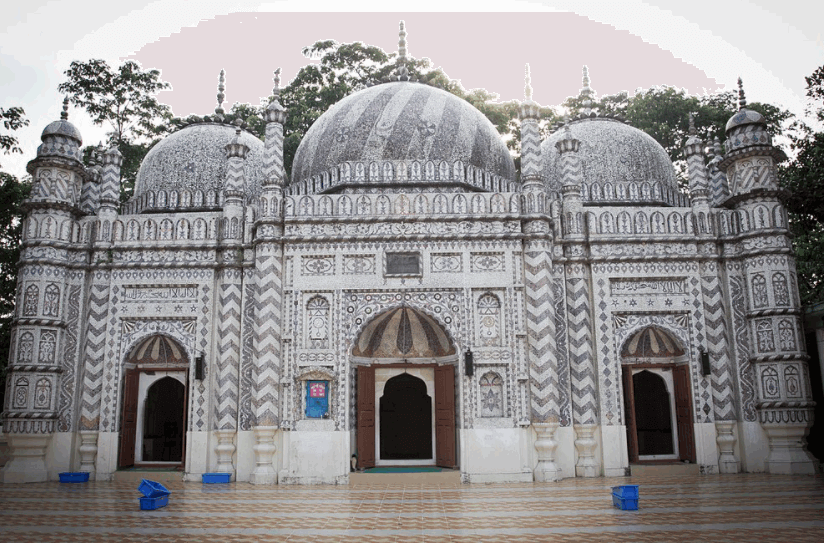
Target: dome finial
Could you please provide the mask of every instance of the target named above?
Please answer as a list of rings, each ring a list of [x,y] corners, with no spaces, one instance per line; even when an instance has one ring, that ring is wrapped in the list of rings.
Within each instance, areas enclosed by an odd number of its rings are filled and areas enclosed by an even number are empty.
[[[582,88],[579,95],[582,99],[581,106],[582,104],[582,111],[585,116],[590,116],[592,109],[594,92],[590,85],[590,81],[588,68],[585,64],[582,69]]]
[[[401,19],[399,26],[398,58],[397,62],[399,66],[398,71],[398,80],[403,81],[408,81],[407,57],[407,45],[406,38],[407,34],[405,28],[405,22]]]
[[[527,63],[525,66],[525,84],[524,91],[526,100],[531,100],[533,91],[531,84],[531,80],[530,65]]]
[[[739,96],[739,111],[745,108],[747,104],[744,92],[742,78],[740,77],[738,78]]]
[[[69,100],[67,96],[63,98],[63,102],[61,116],[61,120],[68,120],[68,114]]]
[[[215,113],[221,115],[225,112],[222,106],[225,98],[225,72],[222,68],[219,75],[218,93],[217,95],[218,105],[215,109]]]
[[[274,81],[273,94],[275,97],[279,97],[281,89],[280,88],[281,78],[280,80],[281,71],[280,67],[274,71],[273,83]]]
[[[689,115],[689,133],[692,137],[693,136],[697,135],[697,130],[694,123],[694,113],[690,112]]]

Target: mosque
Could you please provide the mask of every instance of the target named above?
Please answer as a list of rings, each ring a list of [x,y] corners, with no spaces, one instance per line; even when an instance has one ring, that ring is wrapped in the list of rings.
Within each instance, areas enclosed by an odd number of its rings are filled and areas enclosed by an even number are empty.
[[[2,482],[56,481],[59,472],[84,471],[101,481],[130,466],[178,468],[193,482],[214,471],[256,484],[346,484],[352,470],[379,466],[439,466],[459,471],[463,482],[553,481],[571,477],[623,476],[644,463],[688,464],[698,473],[813,473],[817,466],[803,445],[813,408],[795,268],[775,168],[783,153],[772,145],[765,119],[740,99],[740,109],[727,123],[724,150],[691,134],[684,147],[690,190],[679,191],[671,159],[653,138],[621,121],[587,109],[542,140],[528,75],[521,109],[521,175],[499,134],[481,112],[454,95],[408,78],[405,31],[401,25],[398,68],[392,81],[354,92],[321,115],[300,143],[289,179],[283,168],[283,124],[288,114],[276,97],[265,111],[265,143],[224,114],[222,79],[216,112],[180,128],[153,147],[140,167],[132,199],[120,206],[121,156],[113,146],[91,167],[81,162],[81,135],[66,114],[45,128],[36,157],[27,165],[34,183],[25,210],[15,321],[2,421],[12,456],[0,474]],[[583,98],[593,97],[585,72]]]

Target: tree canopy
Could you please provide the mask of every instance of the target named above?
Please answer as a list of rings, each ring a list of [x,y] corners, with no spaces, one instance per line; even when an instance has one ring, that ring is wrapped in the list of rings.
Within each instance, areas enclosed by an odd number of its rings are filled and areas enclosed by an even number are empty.
[[[817,132],[807,129],[805,136],[792,138],[791,150],[795,156],[794,160],[788,161],[782,168],[780,179],[788,191],[784,202],[790,217],[790,223],[799,277],[799,288],[803,304],[809,304],[824,301],[824,132]],[[808,113],[812,113],[819,122],[824,121],[824,66],[821,66],[806,78],[807,88],[806,94],[811,103]]]
[[[29,124],[29,120],[25,118],[25,110],[21,107],[11,107],[7,109],[0,107],[0,118],[5,133],[0,133],[0,149],[5,154],[18,153],[22,153],[18,138],[12,132],[21,128]]]
[[[171,88],[170,84],[161,80],[159,70],[143,70],[136,61],[126,61],[115,70],[101,59],[92,59],[86,62],[73,61],[64,73],[67,80],[58,86],[58,90],[67,95],[71,103],[86,110],[96,125],[108,125],[108,143],[116,145],[123,156],[121,175],[123,180],[121,198],[125,200],[131,193],[140,163],[153,144],[169,130],[168,121],[172,118],[171,109],[157,100],[156,95],[159,91]],[[89,151],[83,154],[88,157]]]

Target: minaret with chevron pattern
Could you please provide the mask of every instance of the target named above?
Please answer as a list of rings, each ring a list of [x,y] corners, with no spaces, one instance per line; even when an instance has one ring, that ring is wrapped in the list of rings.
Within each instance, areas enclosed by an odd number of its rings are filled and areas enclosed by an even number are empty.
[[[11,335],[11,356],[8,362],[7,391],[3,408],[3,426],[11,451],[10,459],[0,473],[0,483],[45,482],[49,477],[45,455],[57,432],[68,432],[73,420],[61,420],[61,389],[64,380],[76,375],[73,363],[77,356],[76,348],[70,350],[67,332],[78,333],[67,325],[68,305],[76,306],[76,300],[70,301],[67,290],[80,292],[76,287],[83,279],[70,279],[70,267],[77,245],[72,242],[72,232],[76,230],[76,221],[80,213],[82,186],[88,175],[80,160],[82,139],[76,127],[68,121],[68,99],[65,99],[60,120],[50,123],[43,131],[36,158],[29,163],[27,169],[33,178],[31,193],[23,205],[27,211],[22,224],[24,234],[18,271],[17,300]]]
[[[254,237],[258,311],[256,319],[255,338],[254,392],[253,397],[256,468],[250,477],[251,484],[273,484],[277,482],[277,472],[273,465],[273,457],[276,451],[274,437],[279,425],[279,386],[282,357],[282,324],[283,218],[282,211],[284,178],[283,157],[283,125],[286,119],[286,111],[280,103],[280,67],[275,72],[273,93],[274,98],[265,111],[266,130],[264,166],[265,172],[259,206],[260,213],[255,225]]]
[[[751,338],[747,357],[754,370],[757,387],[757,409],[760,423],[769,438],[769,455],[765,462],[769,473],[791,474],[816,472],[814,462],[804,446],[804,436],[812,425],[813,405],[807,365],[794,258],[788,233],[786,212],[779,200],[780,190],[776,173],[777,163],[783,159],[783,152],[772,145],[764,116],[747,108],[742,84],[739,78],[739,110],[726,124],[726,155],[717,167],[725,171],[732,196],[725,204],[735,207],[740,221],[740,239],[737,250],[748,288],[747,323]]]
[[[539,481],[552,481],[560,479],[560,470],[554,460],[557,443],[554,434],[559,425],[558,384],[555,350],[555,329],[552,308],[552,262],[551,258],[552,242],[546,206],[547,195],[544,183],[541,162],[540,135],[538,127],[539,107],[531,98],[532,92],[529,69],[527,64],[525,82],[525,100],[520,104],[522,157],[521,168],[523,198],[524,264],[527,334],[531,403],[531,420],[537,434],[535,445],[538,456],[538,463],[534,471],[534,480]]]
[[[727,312],[730,308],[725,305],[722,287],[723,282],[722,269],[718,264],[719,255],[715,229],[710,210],[710,199],[720,197],[719,193],[714,194],[710,187],[702,140],[698,137],[693,115],[689,116],[689,135],[684,147],[684,155],[687,161],[691,201],[695,223],[695,234],[701,246],[699,253],[705,257],[699,262],[706,343],[701,349],[709,357],[710,375],[705,377],[711,380],[714,411],[713,416],[716,429],[716,438],[719,454],[719,472],[724,473],[737,473],[740,469],[740,463],[735,454],[735,444],[737,440],[732,359],[727,336]]]
[[[217,456],[217,472],[234,473],[233,456],[236,449],[235,439],[238,427],[239,372],[241,336],[241,317],[243,266],[243,250],[242,246],[244,233],[243,208],[243,199],[245,180],[245,160],[250,148],[241,141],[241,130],[238,126],[235,137],[225,147],[228,159],[225,183],[223,189],[223,213],[221,237],[222,260],[225,266],[218,272],[219,290],[219,323],[214,390],[216,395],[214,425],[218,442],[215,448]],[[222,110],[223,71],[221,71],[220,81],[218,110]]]
[[[577,476],[588,477],[599,476],[600,472],[594,449],[597,443],[594,436],[598,424],[597,407],[597,395],[593,345],[591,295],[591,271],[588,263],[587,242],[584,226],[581,192],[583,173],[579,155],[580,141],[574,138],[566,124],[563,138],[556,143],[560,158],[563,208],[562,218],[565,256],[567,260],[566,266],[566,285],[569,341],[570,373],[573,425],[576,436],[575,442],[578,458],[575,469]]]

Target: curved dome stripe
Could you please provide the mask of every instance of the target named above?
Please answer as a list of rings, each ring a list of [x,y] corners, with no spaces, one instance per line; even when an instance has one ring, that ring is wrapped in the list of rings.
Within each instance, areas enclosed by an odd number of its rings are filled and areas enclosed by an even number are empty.
[[[352,356],[371,358],[437,358],[455,354],[456,351],[444,329],[432,317],[407,307],[400,307],[388,311],[375,317],[372,322],[366,325],[355,343]]]
[[[412,85],[401,86],[401,90],[391,97],[381,112],[366,142],[363,156],[367,157],[371,160],[397,159],[387,148],[387,143],[391,141],[395,128],[402,125],[398,122],[404,110],[414,108],[416,104],[411,100],[417,89]],[[405,155],[406,149],[398,148]]]
[[[176,366],[187,365],[188,362],[183,349],[176,341],[166,336],[160,335],[155,335],[144,339],[138,345],[133,348],[128,360],[130,363],[145,364],[175,365]]]
[[[676,357],[684,355],[684,351],[679,340],[666,331],[653,327],[647,327],[637,332],[625,343],[621,353],[621,357],[644,358],[657,358]]]
[[[362,162],[367,170],[371,161],[420,161],[422,168],[429,159],[435,162],[446,161],[451,169],[458,160],[510,181],[515,181],[514,164],[503,141],[492,123],[479,111],[466,101],[435,87],[409,82],[394,82],[379,85],[358,91],[345,98],[322,115],[308,130],[296,153],[292,171],[291,185],[302,183],[315,176],[323,174],[344,163]]]

